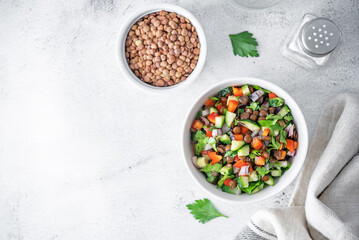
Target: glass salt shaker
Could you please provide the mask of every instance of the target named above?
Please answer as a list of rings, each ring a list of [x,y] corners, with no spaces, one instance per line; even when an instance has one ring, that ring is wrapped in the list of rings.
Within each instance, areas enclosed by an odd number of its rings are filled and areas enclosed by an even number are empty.
[[[303,66],[309,68],[315,68],[324,65],[329,58],[332,52],[338,45],[341,39],[341,32],[337,25],[331,20],[324,18],[315,16],[311,14],[306,14],[297,28],[290,34],[281,50],[282,55]]]

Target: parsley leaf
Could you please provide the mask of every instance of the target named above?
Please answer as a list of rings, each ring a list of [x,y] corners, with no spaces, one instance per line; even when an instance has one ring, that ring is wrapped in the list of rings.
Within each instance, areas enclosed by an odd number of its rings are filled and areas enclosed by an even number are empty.
[[[284,118],[278,115],[270,114],[268,116],[267,114],[266,120],[278,120]]]
[[[238,150],[234,151],[229,151],[225,153],[224,158],[228,156],[233,157],[234,157],[238,154]]]
[[[271,91],[266,89],[264,89],[257,85],[252,85],[253,88],[257,90],[261,90],[265,93],[271,93]]]
[[[251,106],[246,107],[252,109],[254,111],[259,110],[259,103],[255,102],[253,102],[249,105]]]
[[[232,87],[228,87],[226,88],[225,88],[219,91],[218,94],[219,96],[223,97],[228,93],[232,92]]]
[[[255,188],[263,183],[262,181],[259,181],[255,182],[250,182],[248,187],[246,188],[241,188],[241,190],[249,194],[253,193],[252,192]]]
[[[284,116],[284,119],[288,121],[292,121],[293,119],[293,115],[292,117],[291,113],[288,113],[288,114]]]
[[[265,167],[257,167],[256,170],[261,177],[262,177],[268,173],[270,171],[267,171]]]
[[[280,142],[285,143],[283,144],[287,144],[286,139],[288,132],[286,131],[281,130],[280,133]]]
[[[209,173],[213,172],[211,171],[220,172],[221,168],[222,168],[222,164],[218,163],[217,163],[213,165],[209,164],[208,163],[205,167],[200,170],[200,171],[208,173]]]
[[[252,150],[252,151],[249,155],[249,156],[251,159],[255,159],[255,156],[260,156],[261,155],[260,150]]]
[[[277,98],[270,99],[268,100],[269,106],[274,107],[279,107],[283,105],[284,103],[284,99],[279,97],[275,97]]]
[[[280,146],[280,143],[276,141],[274,135],[271,140],[271,144],[268,145],[268,148],[270,148],[269,150],[275,149],[278,150]]]
[[[234,194],[236,190],[231,190],[233,189],[228,186],[224,185],[222,187],[222,191],[225,192],[229,193]]]
[[[224,217],[228,218],[228,216],[226,216],[220,213],[213,205],[211,201],[207,199],[202,199],[204,200],[196,200],[195,203],[186,205],[186,207],[192,212],[190,212],[194,217],[196,219],[203,224],[215,218],[220,217]]]
[[[209,138],[200,130],[199,129],[193,137],[193,141],[198,141],[198,142],[195,146],[196,151],[196,155],[198,155],[203,151],[209,140]]]
[[[274,163],[274,165],[278,168],[276,169],[281,170],[281,167],[282,163],[278,162]]]
[[[238,109],[238,115],[242,114],[245,110],[246,109],[240,109],[242,108]]]
[[[216,97],[210,97],[209,99],[217,101],[220,100]]]
[[[256,48],[258,44],[255,38],[251,37],[254,35],[246,31],[236,34],[230,34],[229,36],[232,44],[233,50],[234,55],[238,55],[242,57],[248,57],[248,55],[252,57],[259,57],[259,55]]]

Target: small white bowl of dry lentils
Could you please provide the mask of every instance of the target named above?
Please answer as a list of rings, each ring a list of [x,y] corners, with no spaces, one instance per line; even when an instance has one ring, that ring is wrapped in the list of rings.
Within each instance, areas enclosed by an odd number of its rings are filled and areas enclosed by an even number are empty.
[[[197,78],[204,66],[207,52],[207,46],[204,32],[197,19],[189,12],[185,9],[172,4],[153,4],[142,8],[126,18],[121,28],[118,39],[117,51],[119,63],[122,72],[129,81],[142,89],[148,90],[154,92],[159,92],[185,86],[189,84]]]

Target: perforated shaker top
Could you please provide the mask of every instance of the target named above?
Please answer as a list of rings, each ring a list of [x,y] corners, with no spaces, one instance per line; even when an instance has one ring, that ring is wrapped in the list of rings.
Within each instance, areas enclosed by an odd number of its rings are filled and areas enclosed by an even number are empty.
[[[318,57],[322,57],[331,52],[336,48],[340,41],[341,37],[341,33],[338,27],[335,23],[328,19],[324,18],[316,18],[306,23],[302,28],[300,36],[299,37],[299,41],[302,47],[305,52],[312,56]]]

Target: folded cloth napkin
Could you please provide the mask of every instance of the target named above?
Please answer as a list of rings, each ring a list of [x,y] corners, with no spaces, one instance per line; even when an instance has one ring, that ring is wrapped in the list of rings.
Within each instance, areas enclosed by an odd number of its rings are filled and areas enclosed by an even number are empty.
[[[288,207],[262,210],[256,213],[249,222],[235,238],[236,240],[245,239],[359,239],[359,120],[359,94],[342,94],[329,102],[325,107],[322,113],[304,166],[299,178],[292,198]]]

